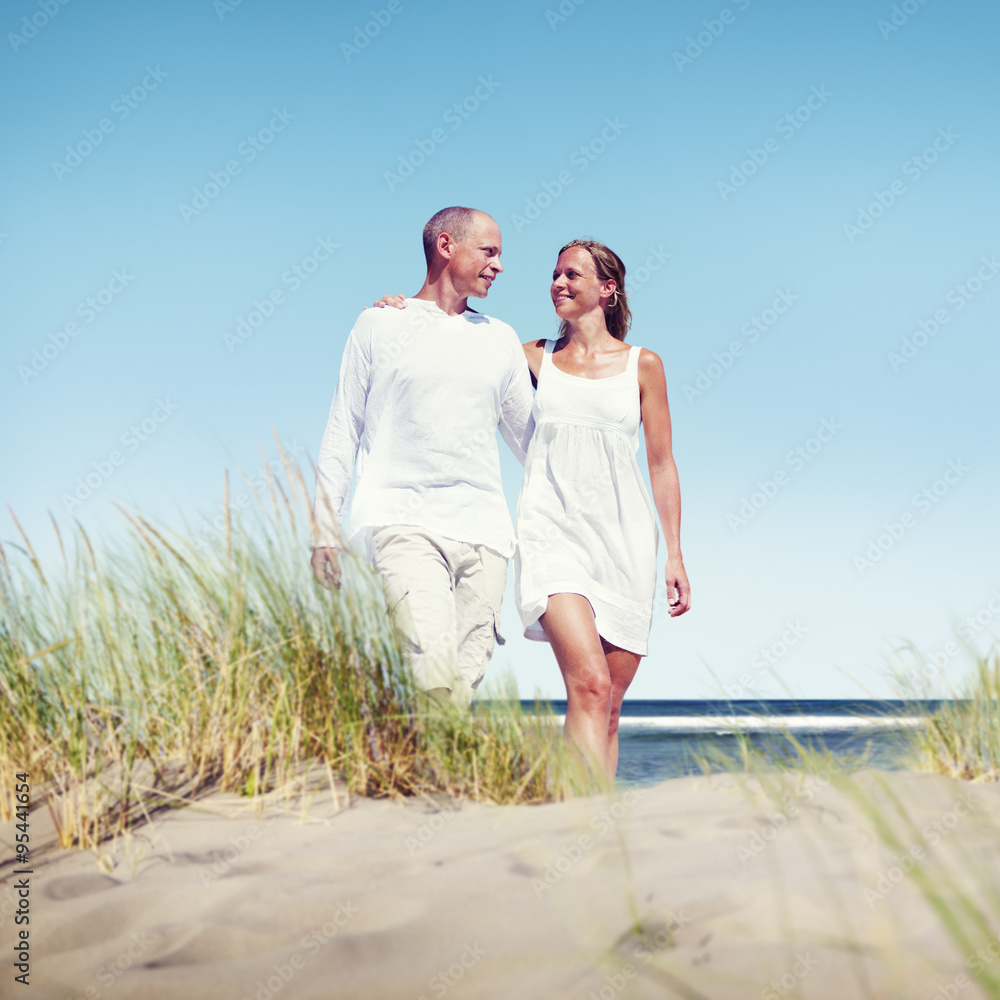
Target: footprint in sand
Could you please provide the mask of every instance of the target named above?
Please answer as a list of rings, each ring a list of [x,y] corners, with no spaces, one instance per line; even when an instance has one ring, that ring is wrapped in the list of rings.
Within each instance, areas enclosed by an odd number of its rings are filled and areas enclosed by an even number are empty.
[[[208,923],[201,921],[190,921],[183,923],[160,924],[149,929],[147,933],[155,939],[155,945],[140,964],[143,968],[152,969],[189,966],[245,958],[268,951],[275,944],[273,937],[234,926]]]
[[[66,904],[66,910],[53,909],[52,919],[42,923],[38,930],[38,953],[49,957],[98,945],[102,946],[120,936],[124,937],[141,928],[148,912],[155,907],[161,894],[158,890],[148,890],[140,894],[132,890],[107,896],[106,889],[125,886],[106,876],[94,874],[54,880],[41,891],[50,898]]]
[[[76,899],[107,891],[117,887],[122,883],[106,875],[94,873],[62,877],[43,884],[41,891],[43,895],[50,899],[60,901]]]

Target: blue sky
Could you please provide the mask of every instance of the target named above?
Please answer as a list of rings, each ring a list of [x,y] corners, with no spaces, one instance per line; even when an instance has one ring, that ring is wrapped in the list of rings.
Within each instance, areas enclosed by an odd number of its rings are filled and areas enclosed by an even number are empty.
[[[503,226],[505,271],[482,308],[511,323],[525,340],[556,330],[547,287],[557,247],[582,235],[607,242],[627,262],[635,321],[629,340],[659,352],[666,367],[684,504],[682,543],[695,599],[690,614],[671,621],[660,603],[633,697],[705,697],[736,692],[813,697],[888,696],[887,653],[904,639],[939,657],[939,679],[958,679],[971,664],[961,638],[983,646],[1000,622],[996,372],[1000,309],[996,36],[1000,12],[989,2],[845,2],[821,5],[755,0],[685,4],[516,2],[480,9],[457,3],[176,2],[17,2],[4,5],[0,59],[6,137],[1,213],[3,496],[44,556],[56,552],[49,517],[114,534],[121,501],[175,526],[218,512],[225,469],[253,472],[276,456],[272,424],[305,466],[318,450],[346,335],[361,307],[387,290],[414,293],[422,281],[420,227],[447,203],[486,209]],[[522,640],[509,586],[495,666],[512,668],[524,693],[560,694],[562,684],[548,647]],[[64,496],[116,451],[121,461],[86,501],[70,508]],[[508,500],[514,506],[521,467],[502,452]],[[0,539],[17,537],[5,509]]]

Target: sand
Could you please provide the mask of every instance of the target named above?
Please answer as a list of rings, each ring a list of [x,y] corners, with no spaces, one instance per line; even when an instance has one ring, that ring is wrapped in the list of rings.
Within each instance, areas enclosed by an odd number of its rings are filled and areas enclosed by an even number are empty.
[[[622,794],[544,806],[504,807],[448,800],[333,801],[328,791],[305,803],[268,804],[260,817],[235,795],[213,795],[187,807],[157,813],[153,822],[97,852],[36,849],[31,879],[30,988],[12,982],[11,824],[4,824],[0,940],[4,957],[0,995],[65,1000],[264,1000],[293,998],[580,998],[747,998],[978,997],[988,995],[971,982],[970,962],[992,967],[989,949],[979,958],[953,943],[918,886],[921,877],[944,891],[956,884],[1000,917],[1000,904],[985,898],[1000,871],[1000,786],[959,784],[937,776],[870,771],[854,777],[887,818],[895,812],[878,783],[884,780],[912,813],[916,826],[903,835],[895,858],[851,799],[822,778],[792,787],[779,810],[754,781],[729,775],[683,778]],[[43,806],[32,813],[36,846],[47,815]],[[996,939],[981,934],[973,943],[983,949]]]

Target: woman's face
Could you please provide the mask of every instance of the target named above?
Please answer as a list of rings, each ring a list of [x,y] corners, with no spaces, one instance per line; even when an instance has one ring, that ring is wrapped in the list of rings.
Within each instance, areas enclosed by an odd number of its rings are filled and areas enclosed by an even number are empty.
[[[562,319],[573,319],[597,309],[603,310],[604,304],[617,285],[613,280],[602,281],[598,278],[595,263],[589,252],[581,247],[572,247],[560,254],[554,269],[550,293],[556,313]]]

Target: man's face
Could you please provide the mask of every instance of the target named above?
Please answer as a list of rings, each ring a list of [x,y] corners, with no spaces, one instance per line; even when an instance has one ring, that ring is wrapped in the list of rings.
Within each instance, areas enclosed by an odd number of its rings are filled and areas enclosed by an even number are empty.
[[[485,298],[496,276],[504,270],[500,258],[502,247],[502,239],[499,226],[491,217],[482,213],[477,213],[474,224],[465,240],[451,243],[452,255],[447,269],[457,292],[462,296]]]

